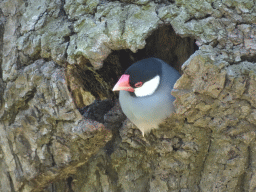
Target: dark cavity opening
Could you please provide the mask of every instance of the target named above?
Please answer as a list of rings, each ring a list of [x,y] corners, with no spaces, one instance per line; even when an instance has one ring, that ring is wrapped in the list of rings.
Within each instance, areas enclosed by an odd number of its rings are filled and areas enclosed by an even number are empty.
[[[114,100],[119,97],[117,92],[112,92],[112,88],[127,68],[135,62],[146,58],[153,57],[161,59],[173,67],[181,73],[181,66],[198,48],[195,43],[195,39],[188,37],[183,38],[176,34],[171,25],[162,25],[150,35],[146,40],[146,46],[135,53],[127,49],[123,50],[114,51],[104,60],[103,67],[97,71],[91,66],[89,61],[85,59],[80,60],[79,64],[77,65],[68,66],[67,79],[69,74],[76,79],[69,83],[69,87],[78,108],[82,108],[93,103],[93,99],[99,101],[107,99]],[[85,94],[91,94],[92,101],[84,102]],[[73,92],[74,87],[80,87],[74,91]],[[79,91],[80,88],[84,91]]]

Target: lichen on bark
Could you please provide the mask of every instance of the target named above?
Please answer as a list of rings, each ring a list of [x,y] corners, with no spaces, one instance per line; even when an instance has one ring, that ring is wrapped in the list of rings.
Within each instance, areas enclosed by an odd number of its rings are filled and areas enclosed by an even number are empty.
[[[46,0],[34,1],[6,0],[0,2],[0,150],[0,175],[0,191],[159,191],[255,191],[255,151],[256,101],[255,97],[256,83],[255,73],[256,43],[255,37],[256,7],[255,2],[251,0],[200,1],[190,0],[169,1],[165,0],[136,0],[108,1],[102,0],[50,1]],[[161,124],[159,129],[153,131],[144,138],[132,123],[126,119],[111,88],[124,70],[134,62],[150,56],[158,57],[172,65],[182,73],[182,77],[176,82],[175,89],[172,93],[176,98],[176,113]],[[195,38],[199,51],[194,44]]]

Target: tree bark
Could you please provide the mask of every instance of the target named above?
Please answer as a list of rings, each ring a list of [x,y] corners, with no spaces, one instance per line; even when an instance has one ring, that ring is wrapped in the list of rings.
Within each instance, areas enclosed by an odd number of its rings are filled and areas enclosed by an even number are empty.
[[[256,133],[256,69],[255,65],[256,51],[256,6],[253,0],[215,1],[201,0],[167,1],[129,0],[113,1],[97,0],[75,1],[69,0],[37,1],[5,0],[0,2],[0,176],[0,191],[9,192],[38,192],[42,191],[57,192],[89,192],[98,191],[149,192],[230,191],[255,191],[256,185],[255,143]],[[158,57],[179,70],[182,75],[175,85],[175,89],[172,93],[176,98],[175,105],[176,111],[155,130],[143,137],[140,132],[123,114],[118,103],[118,95],[110,91],[118,78],[132,63],[147,57]]]

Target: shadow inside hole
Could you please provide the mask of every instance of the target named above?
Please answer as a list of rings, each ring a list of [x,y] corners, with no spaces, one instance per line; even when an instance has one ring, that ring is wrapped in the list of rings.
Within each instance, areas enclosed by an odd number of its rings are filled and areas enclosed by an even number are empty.
[[[181,68],[182,64],[198,49],[198,47],[195,42],[195,39],[188,37],[183,38],[177,35],[170,25],[163,25],[153,32],[146,40],[146,44],[145,48],[139,50],[135,53],[129,50],[114,51],[107,57],[106,61],[114,55],[118,58],[118,62],[121,67],[118,72],[118,77],[113,79],[118,79],[123,73],[126,69],[134,63],[140,60],[151,57],[155,57],[161,59],[173,67],[181,73],[182,73]],[[113,86],[116,83],[114,82]],[[105,61],[104,64],[105,66]]]
[[[79,83],[83,84],[83,88],[93,94],[97,100],[101,100],[108,99],[115,100],[118,96],[118,92],[112,92],[112,88],[126,69],[134,63],[140,60],[151,57],[155,57],[161,59],[173,67],[177,70],[182,74],[181,67],[184,62],[198,49],[197,45],[195,43],[195,39],[188,37],[183,38],[177,35],[170,25],[162,25],[150,35],[146,40],[146,46],[135,53],[127,49],[123,50],[114,51],[104,60],[103,67],[97,71],[93,69],[88,62],[85,62],[84,67],[79,67],[79,72],[81,77]]]

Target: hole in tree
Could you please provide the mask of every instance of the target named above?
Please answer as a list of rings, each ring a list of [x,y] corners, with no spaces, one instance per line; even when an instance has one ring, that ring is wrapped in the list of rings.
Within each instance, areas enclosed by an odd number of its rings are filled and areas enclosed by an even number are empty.
[[[104,61],[102,69],[96,70],[91,66],[89,61],[83,58],[77,65],[67,66],[71,69],[68,69],[69,73],[66,72],[67,78],[73,77],[72,81],[69,81],[69,87],[78,108],[90,105],[95,99],[99,100],[110,99],[114,100],[119,97],[117,92],[112,92],[112,88],[127,68],[134,63],[145,58],[154,57],[161,59],[173,67],[181,73],[181,66],[198,48],[195,43],[195,39],[188,37],[183,38],[177,35],[170,25],[162,25],[151,34],[146,40],[146,44],[145,48],[139,50],[135,53],[127,49],[123,50],[113,51]],[[84,98],[89,98],[88,101]]]
[[[68,177],[67,180],[68,189],[69,191],[67,192],[73,192],[72,188],[72,184],[73,178],[72,177]]]
[[[70,40],[70,36],[64,36],[63,39],[64,37],[64,42],[69,42]]]
[[[252,62],[256,62],[256,56],[241,56],[241,60],[244,61]]]

